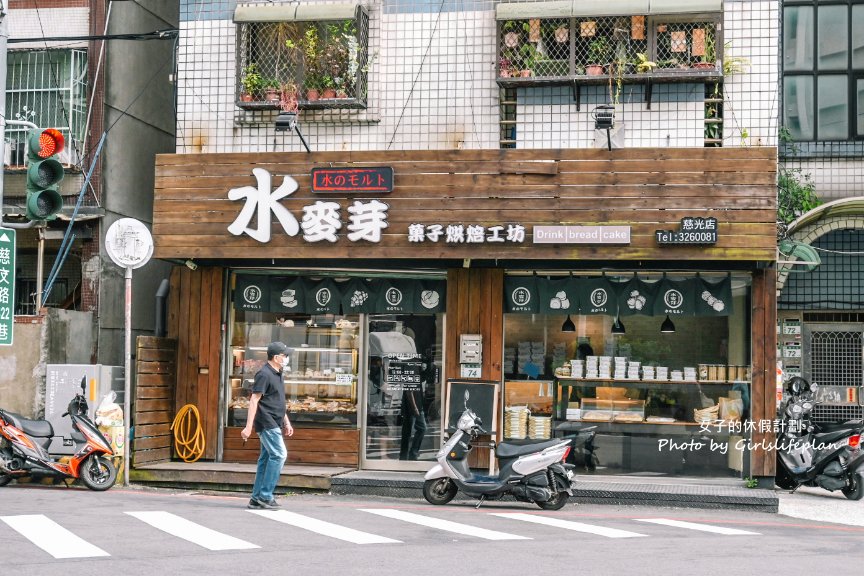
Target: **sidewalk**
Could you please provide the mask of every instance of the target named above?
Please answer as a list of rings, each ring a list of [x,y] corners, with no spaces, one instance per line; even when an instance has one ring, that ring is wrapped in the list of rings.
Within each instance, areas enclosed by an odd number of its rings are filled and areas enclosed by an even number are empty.
[[[774,513],[778,512],[779,496],[772,490],[746,488],[742,480],[735,479],[699,478],[662,478],[594,475],[577,476],[572,501],[584,503],[623,505],[642,505],[715,509],[741,509]],[[423,473],[402,472],[354,471],[331,477],[331,493],[341,495],[368,495],[422,499]]]
[[[780,492],[762,489],[747,489],[741,479],[712,478],[582,475],[576,475],[573,501],[585,503],[623,505],[641,505],[719,509],[742,509],[777,513]],[[305,465],[285,465],[278,486],[281,491],[304,490],[327,492],[338,495],[364,495],[411,499],[422,501],[423,472],[399,472],[359,471],[353,468]],[[166,462],[136,468],[130,471],[131,483],[158,487],[209,490],[250,491],[254,481],[256,465],[203,462],[190,463]]]

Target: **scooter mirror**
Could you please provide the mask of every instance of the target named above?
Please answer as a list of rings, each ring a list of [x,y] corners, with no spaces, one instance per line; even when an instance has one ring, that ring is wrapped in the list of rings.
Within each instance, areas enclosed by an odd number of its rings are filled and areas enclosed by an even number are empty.
[[[81,385],[80,385],[82,393],[83,394],[86,390],[86,376],[83,376],[81,380]]]

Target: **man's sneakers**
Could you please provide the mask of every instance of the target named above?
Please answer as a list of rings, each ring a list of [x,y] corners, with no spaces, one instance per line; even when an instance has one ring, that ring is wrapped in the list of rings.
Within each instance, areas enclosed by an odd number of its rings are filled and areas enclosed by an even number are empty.
[[[253,497],[249,499],[248,509],[278,509],[282,506],[277,502],[275,498],[268,501],[263,501]]]

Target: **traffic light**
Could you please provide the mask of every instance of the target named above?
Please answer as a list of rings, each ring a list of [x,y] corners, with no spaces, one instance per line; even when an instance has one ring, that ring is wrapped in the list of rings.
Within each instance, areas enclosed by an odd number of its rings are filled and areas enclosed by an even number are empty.
[[[28,161],[26,187],[26,215],[28,219],[38,221],[53,220],[62,208],[63,200],[58,190],[58,186],[64,175],[64,169],[61,163],[53,157],[64,149],[64,138],[61,132],[52,128],[41,130],[33,130],[28,137]]]

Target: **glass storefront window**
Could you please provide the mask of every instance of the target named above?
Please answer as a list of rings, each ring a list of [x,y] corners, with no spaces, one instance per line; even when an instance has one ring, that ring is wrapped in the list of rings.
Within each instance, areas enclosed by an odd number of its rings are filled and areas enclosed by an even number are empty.
[[[678,475],[745,475],[746,451],[734,448],[739,437],[747,437],[743,424],[750,416],[750,278],[744,274],[731,277],[731,315],[689,315],[673,316],[674,332],[660,333],[666,316],[634,314],[620,317],[624,334],[613,333],[614,315],[569,315],[550,313],[505,313],[504,354],[504,439],[535,442],[552,436],[567,437],[593,427],[597,434],[592,447],[578,443],[574,452],[576,464],[608,473],[642,473]],[[726,452],[712,449],[707,439],[701,448],[684,450],[659,449],[661,439],[684,443],[712,438],[729,447]],[[703,417],[710,420],[707,433],[700,422]]]
[[[266,349],[268,342],[283,341],[290,349],[283,373],[289,416],[294,424],[303,422],[356,425],[359,360],[359,315],[307,315],[235,310],[230,337],[232,360],[227,413],[229,426],[242,426],[246,424],[249,393],[255,374],[267,362]]]
[[[426,467],[434,461],[434,455],[440,449],[443,363],[442,347],[443,331],[443,314],[371,314],[366,316],[368,323],[368,343],[366,363],[368,372],[366,407],[365,465],[392,465],[396,461],[422,461]]]

